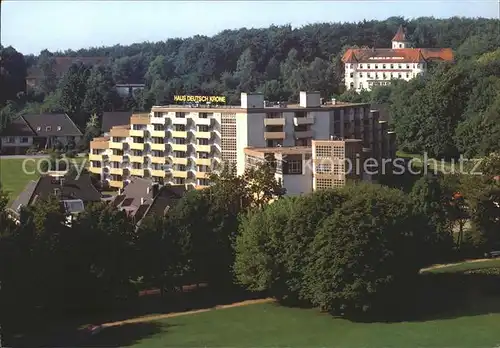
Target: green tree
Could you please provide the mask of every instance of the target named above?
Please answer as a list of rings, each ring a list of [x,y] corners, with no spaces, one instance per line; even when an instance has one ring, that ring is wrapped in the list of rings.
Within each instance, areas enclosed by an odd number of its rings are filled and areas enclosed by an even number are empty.
[[[79,64],[73,64],[68,71],[63,77],[60,87],[61,91],[60,104],[62,109],[79,125],[84,125],[85,120],[86,118],[84,114],[84,101],[87,91],[87,81],[91,71],[85,65]]]

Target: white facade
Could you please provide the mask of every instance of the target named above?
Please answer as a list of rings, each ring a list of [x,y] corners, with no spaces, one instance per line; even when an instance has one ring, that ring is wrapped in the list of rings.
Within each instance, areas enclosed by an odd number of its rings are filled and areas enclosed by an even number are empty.
[[[370,90],[375,86],[382,86],[389,85],[393,79],[402,79],[408,81],[419,76],[421,74],[425,73],[426,69],[426,62],[423,60],[417,63],[406,62],[400,57],[391,57],[391,63],[385,61],[382,63],[377,62],[377,57],[370,57],[367,62],[354,62],[345,64],[345,84],[347,89],[353,89],[357,92],[364,90]]]

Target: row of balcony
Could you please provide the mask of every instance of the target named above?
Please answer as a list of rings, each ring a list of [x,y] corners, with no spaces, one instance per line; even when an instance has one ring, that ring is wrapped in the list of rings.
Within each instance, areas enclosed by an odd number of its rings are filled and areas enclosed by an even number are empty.
[[[153,130],[151,131],[143,129],[143,130],[129,130],[129,136],[134,137],[148,138],[151,137],[168,138],[177,137],[186,138],[189,132],[190,133],[197,138],[210,138],[213,132],[217,132],[217,129],[210,129],[207,131],[200,131],[193,129],[189,129],[182,131],[178,131],[170,129],[162,130]]]
[[[268,140],[275,139],[285,139],[286,137],[286,133],[282,131],[277,132],[276,131],[272,132],[264,132],[264,139]],[[293,136],[297,139],[306,138],[312,138],[313,136],[313,132],[312,130],[309,130],[305,131],[295,131]]]
[[[193,126],[196,125],[204,125],[211,126],[216,124],[217,120],[214,118],[195,118],[197,119],[192,118],[170,117],[154,117],[154,116],[150,118],[150,123],[153,124],[172,125],[170,124],[187,125]]]
[[[285,126],[285,118],[281,117],[282,118],[264,118],[264,126]],[[295,126],[304,125],[310,125],[314,124],[314,118],[312,117],[294,117],[293,121]]]

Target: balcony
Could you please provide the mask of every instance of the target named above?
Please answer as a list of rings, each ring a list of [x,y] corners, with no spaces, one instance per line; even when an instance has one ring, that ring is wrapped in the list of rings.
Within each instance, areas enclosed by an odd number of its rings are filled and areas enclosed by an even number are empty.
[[[142,143],[130,143],[130,149],[139,150],[144,150],[144,145],[146,144]]]
[[[196,174],[196,177],[199,179],[203,179],[207,178],[208,179],[210,175],[210,173],[208,172],[199,172],[199,170]]]
[[[267,126],[285,126],[285,118],[264,118],[264,125]]]
[[[152,151],[153,150],[164,151],[165,149],[165,143],[150,143],[150,147]]]
[[[159,177],[164,178],[165,176],[165,172],[166,171],[157,169],[153,169],[149,172],[151,172],[151,176],[155,177]]]
[[[174,170],[172,176],[173,174],[173,177],[183,178],[187,178],[187,171],[182,171]]]
[[[200,118],[196,119],[196,124],[199,125],[205,125],[209,126],[211,123],[211,118]]]
[[[266,140],[269,139],[285,139],[285,132],[264,132],[264,137]]]
[[[171,144],[172,150],[173,151],[187,151],[187,144]]]
[[[119,189],[123,188],[124,184],[123,181],[118,181],[110,180],[109,182],[109,186],[115,188],[119,188]]]
[[[295,126],[304,125],[310,125],[314,124],[314,118],[312,117],[294,117],[294,124]]]
[[[180,164],[185,165],[187,164],[187,160],[189,160],[187,158],[173,157],[172,162],[172,163],[176,164]]]
[[[109,144],[109,148],[112,149],[118,149],[123,150],[124,146],[124,142],[114,142],[110,141]]]
[[[115,162],[122,162],[123,158],[123,156],[121,155],[110,155],[109,158],[110,161]]]
[[[165,124],[165,118],[163,117],[151,117],[150,120],[151,124]]]
[[[299,139],[302,138],[312,138],[313,136],[313,131],[311,130],[307,130],[309,131],[296,131],[294,132],[295,138]]]
[[[205,165],[210,166],[212,161],[210,158],[196,158],[196,164],[199,165]]]
[[[175,130],[170,133],[172,133],[172,137],[175,138],[187,138],[187,131],[175,131]]]
[[[196,132],[196,136],[197,138],[210,139],[211,137],[211,132],[203,132],[199,131],[201,132]]]
[[[102,169],[104,168],[100,167],[91,167],[93,166],[89,167],[89,171],[92,173],[97,174],[102,174]]]
[[[131,137],[144,137],[147,129],[137,130],[130,129],[129,133]]]
[[[136,176],[140,176],[140,177],[144,176],[144,169],[137,169],[131,168],[130,171],[130,175]]]
[[[180,118],[174,117],[176,118],[172,118],[172,124],[177,125],[175,124],[182,125],[186,125],[187,123],[187,118]]]
[[[129,156],[130,162],[140,163],[143,163],[144,161],[144,156],[137,156],[131,155]]]
[[[117,168],[111,167],[109,170],[109,174],[116,175],[123,175],[123,169],[121,168]]]
[[[153,137],[164,138],[165,136],[165,130],[154,130],[152,131],[151,132],[151,137]]]
[[[211,150],[211,145],[195,145],[196,151],[203,152],[210,152]]]
[[[89,161],[100,161],[104,158],[102,158],[104,154],[104,153],[100,154],[89,154]]]
[[[161,164],[165,164],[166,160],[165,161],[165,157],[151,157],[151,163]]]

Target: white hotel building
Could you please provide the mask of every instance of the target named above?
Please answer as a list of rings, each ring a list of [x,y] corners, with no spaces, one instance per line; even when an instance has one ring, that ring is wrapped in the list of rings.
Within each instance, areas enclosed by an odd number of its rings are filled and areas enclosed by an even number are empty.
[[[403,79],[407,81],[425,73],[427,69],[427,63],[434,60],[447,61],[453,61],[453,53],[451,49],[447,48],[411,48],[402,26],[400,26],[396,34],[392,40],[392,48],[366,48],[358,49],[352,48],[347,50],[343,56],[342,60],[345,65],[345,85],[347,89],[353,89],[359,92],[363,90],[371,90],[373,86],[382,86],[390,84],[392,79]]]
[[[306,164],[316,152],[319,158],[334,158],[341,160],[352,155],[354,149],[375,158],[393,158],[395,154],[394,133],[388,131],[386,121],[380,121],[378,111],[370,109],[370,104],[354,104],[333,102],[322,105],[319,92],[301,92],[299,105],[267,106],[262,94],[241,93],[241,106],[180,105],[154,106],[149,114],[131,115],[130,124],[111,128],[109,137],[96,138],[91,142],[90,171],[101,175],[111,187],[123,188],[133,176],[146,177],[164,184],[183,184],[196,187],[209,185],[209,173],[221,163],[230,162],[236,165],[238,174],[243,174],[245,168],[259,159],[266,159],[270,155],[283,160],[278,164],[277,178],[281,179],[289,194],[307,193],[314,189],[344,185],[346,177],[337,165],[319,167],[317,175]]]

